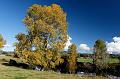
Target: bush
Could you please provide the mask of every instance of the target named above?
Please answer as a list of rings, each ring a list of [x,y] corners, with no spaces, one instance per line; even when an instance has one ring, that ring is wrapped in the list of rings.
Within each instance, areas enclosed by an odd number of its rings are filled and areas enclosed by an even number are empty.
[[[9,64],[11,66],[22,67],[20,68],[29,69],[30,68],[28,64],[23,63],[19,63],[12,59],[10,59]]]
[[[15,60],[11,59],[10,58],[9,65],[12,66],[17,66],[17,62]]]

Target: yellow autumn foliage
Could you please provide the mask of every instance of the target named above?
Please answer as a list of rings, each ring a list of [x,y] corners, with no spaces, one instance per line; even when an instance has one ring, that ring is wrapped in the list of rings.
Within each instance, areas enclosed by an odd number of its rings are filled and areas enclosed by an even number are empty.
[[[35,4],[31,6],[27,11],[26,17],[24,18],[23,22],[25,25],[27,29],[27,34],[23,34],[21,33],[16,36],[18,43],[16,45],[16,52],[21,53],[20,56],[21,58],[25,59],[25,62],[32,65],[40,65],[45,66],[43,67],[50,69],[48,68],[53,68],[63,62],[63,60],[60,53],[64,49],[66,41],[67,41],[67,30],[68,24],[66,18],[66,14],[60,6],[56,4],[53,4],[49,6],[44,6]]]
[[[0,48],[4,47],[3,44],[4,46],[6,42],[5,41],[3,38],[3,37],[0,33]]]
[[[75,73],[76,67],[77,69],[76,63],[77,65],[77,46],[75,44],[71,44],[73,45],[69,46],[68,53],[68,65],[69,73]]]

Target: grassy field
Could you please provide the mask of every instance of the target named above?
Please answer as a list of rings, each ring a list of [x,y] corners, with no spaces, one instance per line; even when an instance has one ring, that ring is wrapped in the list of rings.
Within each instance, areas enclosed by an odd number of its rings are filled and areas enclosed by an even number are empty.
[[[119,59],[115,58],[111,58],[109,61],[109,63],[119,63]]]
[[[62,74],[52,71],[42,71],[28,70],[16,67],[3,65],[3,63],[8,63],[7,60],[8,62],[11,57],[9,56],[0,55],[0,79],[106,79],[108,78],[98,76],[94,77],[84,77],[86,76],[82,77],[78,75],[70,74]]]
[[[78,57],[78,62],[88,62],[92,63],[93,61],[93,59],[91,58],[86,58],[80,57],[79,59]],[[119,63],[119,60],[116,58],[110,58],[109,63]]]
[[[79,59],[78,57],[78,62],[88,62],[92,63],[93,61],[93,59],[91,58],[86,58],[80,57]]]

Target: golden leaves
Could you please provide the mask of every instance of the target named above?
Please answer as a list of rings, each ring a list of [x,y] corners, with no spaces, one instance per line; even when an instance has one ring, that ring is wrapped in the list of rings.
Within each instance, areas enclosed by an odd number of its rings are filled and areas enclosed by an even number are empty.
[[[35,52],[29,51],[23,51],[22,56],[23,54],[23,59],[25,59],[25,63],[31,64],[34,65],[42,65],[43,63],[42,62],[44,61],[42,57],[43,57],[43,53],[40,51],[33,51]]]
[[[3,38],[3,37],[0,33],[0,48],[4,47],[3,46],[6,42]]]
[[[55,40],[60,40],[64,42],[62,43],[64,43],[68,40],[63,38],[67,36],[67,28],[66,15],[60,6],[56,4],[52,4],[51,6],[42,6],[35,4],[29,8],[28,11],[26,18],[25,17],[24,22],[28,29],[28,31],[33,32],[30,34],[37,34],[37,35],[41,33],[43,34],[47,34],[48,38],[54,38],[52,39],[60,37],[62,39],[57,39]],[[54,40],[50,40],[48,41],[52,43],[53,41]],[[34,32],[36,33],[33,33]]]
[[[30,16],[26,16],[24,20],[23,19],[23,23],[27,25],[28,26],[34,25],[32,24],[34,23],[32,18]]]
[[[53,51],[49,49],[45,52],[45,60],[46,64],[45,67],[50,68],[55,68],[56,65],[58,65],[63,62],[63,58],[62,60],[60,53],[58,52]]]
[[[33,40],[33,44],[38,47],[43,44],[42,43],[41,41],[43,40],[39,39],[41,38],[36,36]]]
[[[77,57],[77,46],[75,44],[71,44],[73,45],[69,46],[68,53],[68,64],[69,72],[71,73],[75,73],[75,69],[78,67],[76,67]]]
[[[52,60],[53,54],[54,53],[50,50],[47,50],[46,53],[46,59],[51,60]]]
[[[50,14],[52,11],[52,10],[51,6],[45,6],[44,8],[46,12],[46,13]]]
[[[54,44],[54,48],[58,51],[63,50],[65,45],[64,44],[63,42],[58,42]]]
[[[22,56],[26,61],[28,63],[33,65],[35,64],[42,65],[47,68],[53,68],[57,65],[58,65],[63,62],[63,58],[62,60],[61,55],[59,52],[63,51],[64,46],[65,48],[65,43],[67,40],[67,27],[68,25],[66,19],[66,14],[60,6],[56,4],[52,4],[51,6],[43,6],[35,4],[28,9],[27,14],[24,20],[23,21],[26,27],[27,27],[27,32],[29,32],[25,35],[26,34],[18,34],[17,37],[16,37],[19,42],[18,43],[16,46],[16,50],[19,52],[22,52]],[[31,48],[35,48],[34,50]],[[48,46],[49,44],[49,48]]]
[[[16,37],[18,41],[22,41],[20,42],[25,43],[27,41],[26,36],[25,34],[21,33],[19,33]]]

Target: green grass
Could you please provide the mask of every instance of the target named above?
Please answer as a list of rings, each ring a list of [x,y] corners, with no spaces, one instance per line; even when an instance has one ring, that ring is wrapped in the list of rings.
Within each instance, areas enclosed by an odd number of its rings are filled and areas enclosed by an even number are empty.
[[[78,57],[78,62],[88,62],[92,63],[93,61],[93,59],[91,58],[86,58],[80,57],[79,59]]]
[[[110,58],[109,62],[110,64],[115,63],[119,63],[119,59],[115,58]]]
[[[80,59],[79,57],[77,61],[80,62],[87,62],[92,63],[93,61],[93,59],[91,58],[86,58],[80,57]],[[119,63],[119,59],[115,58],[110,58],[109,62],[110,64],[115,63]]]

